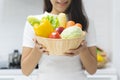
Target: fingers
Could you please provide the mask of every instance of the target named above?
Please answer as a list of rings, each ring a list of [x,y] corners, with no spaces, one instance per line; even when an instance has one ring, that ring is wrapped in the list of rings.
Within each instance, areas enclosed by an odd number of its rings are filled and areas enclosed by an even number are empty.
[[[83,45],[87,45],[87,42],[84,40],[83,40],[80,45],[83,46]]]
[[[76,52],[76,50],[69,50],[63,54],[67,55],[65,56],[74,56],[79,54],[80,53]]]
[[[85,40],[83,40],[78,48],[74,49],[71,49],[65,52],[65,55],[70,56],[72,56],[79,55],[83,47],[85,47],[87,44]]]
[[[74,53],[66,53],[63,55],[68,56],[75,56]]]
[[[47,47],[45,47],[41,44],[37,44],[38,48],[39,51],[45,54],[49,54],[49,53],[46,48]]]
[[[33,40],[35,44],[39,44],[36,38],[33,38]]]
[[[49,53],[44,45],[43,45],[39,43],[38,42],[36,38],[33,38],[33,40],[35,44],[35,46],[40,53],[43,53],[49,55]]]
[[[41,44],[37,44],[39,48],[39,52],[40,51],[43,53],[48,54],[48,52],[46,48],[46,47]]]
[[[34,41],[35,41],[36,38],[31,39]]]

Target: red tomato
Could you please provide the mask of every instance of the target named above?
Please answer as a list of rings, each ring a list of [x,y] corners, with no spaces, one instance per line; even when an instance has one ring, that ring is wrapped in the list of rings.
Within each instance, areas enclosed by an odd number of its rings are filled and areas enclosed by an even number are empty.
[[[54,30],[57,31],[60,35],[61,33],[64,29],[64,27],[58,27]]]
[[[52,32],[49,36],[49,38],[60,39],[61,38],[59,33],[56,31],[54,32]]]

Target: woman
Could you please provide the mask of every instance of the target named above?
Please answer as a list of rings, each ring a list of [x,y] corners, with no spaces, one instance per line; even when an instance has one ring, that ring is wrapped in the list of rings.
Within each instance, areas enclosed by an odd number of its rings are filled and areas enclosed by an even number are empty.
[[[84,69],[90,74],[94,74],[96,72],[97,66],[96,53],[94,29],[90,22],[89,26],[88,23],[88,21],[83,8],[82,0],[44,0],[44,9],[45,13],[44,13],[45,15],[47,11],[47,14],[54,14],[56,15],[62,12],[66,13],[67,17],[68,15],[68,20],[72,20],[76,22],[77,23],[81,23],[84,31],[87,31],[87,33],[85,41],[83,41],[77,49],[67,51],[65,56],[64,56],[46,55],[50,53],[42,46],[43,45],[37,43],[37,41],[34,37],[34,33],[33,29],[29,23],[27,21],[25,28],[23,42],[23,49],[22,53],[21,66],[23,74],[28,75],[26,76],[30,75],[35,68],[38,63],[39,63],[39,75],[37,80],[86,80],[86,76],[84,73],[83,67],[84,65]],[[39,15],[38,18],[39,18],[43,15]]]

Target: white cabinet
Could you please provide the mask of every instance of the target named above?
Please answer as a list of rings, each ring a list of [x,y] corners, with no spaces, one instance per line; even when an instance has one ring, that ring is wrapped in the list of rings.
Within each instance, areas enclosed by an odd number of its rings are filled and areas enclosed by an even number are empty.
[[[38,70],[34,70],[32,74],[28,77],[23,75],[21,72],[21,70],[0,70],[0,80],[36,80],[37,76],[38,71],[37,73]],[[117,77],[117,73],[115,72],[117,72],[115,68],[109,67],[102,69],[98,69],[96,73],[97,74],[91,75],[90,75],[86,72],[85,72],[88,78],[88,80],[118,80]]]
[[[88,79],[86,80],[118,80],[117,77],[117,75],[112,74],[114,75],[111,74],[110,76],[109,74],[107,75],[103,75],[105,74],[99,75],[96,74],[92,76],[91,75],[87,75]],[[26,80],[36,80],[37,76],[33,75],[35,76],[31,76],[27,79]],[[17,80],[21,80],[21,79],[14,79]],[[23,79],[22,80],[25,80]]]
[[[97,74],[91,75],[90,75],[86,72],[88,79],[89,80],[118,80],[117,77],[117,73],[116,69],[111,67],[109,67],[102,69],[98,69],[96,73]]]
[[[24,76],[18,75],[17,76],[15,75],[16,76],[12,75],[8,76],[10,75],[2,76],[0,74],[0,80],[31,80],[29,78]]]
[[[86,72],[85,72],[87,76],[88,79],[86,80],[118,80],[117,77],[117,72],[115,68],[109,66],[111,65],[109,63],[106,68],[100,69],[98,69],[96,73],[94,75],[90,75]],[[35,80],[36,75],[35,77],[34,73],[36,73],[35,71],[31,77],[34,75],[33,79],[32,77],[31,80]]]
[[[22,74],[21,70],[15,69],[17,70],[13,69],[14,70],[9,69],[11,70],[0,70],[0,80],[30,80],[29,77],[22,75]]]
[[[86,80],[117,80],[117,76],[115,75],[96,75],[94,76],[88,76],[88,79]],[[27,77],[23,76],[0,76],[0,80],[36,80],[36,76]]]
[[[88,80],[117,80],[117,76],[115,75],[96,75],[91,77],[89,76],[88,75]]]

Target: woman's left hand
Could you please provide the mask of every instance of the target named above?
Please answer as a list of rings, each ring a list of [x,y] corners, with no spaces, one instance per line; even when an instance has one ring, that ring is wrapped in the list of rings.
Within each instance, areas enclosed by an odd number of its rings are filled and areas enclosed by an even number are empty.
[[[85,45],[87,44],[85,40],[83,40],[78,48],[74,49],[71,49],[66,52],[65,53],[66,56],[72,56],[79,55],[82,51],[86,49],[87,46]]]

